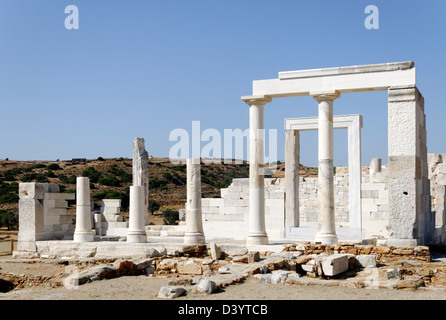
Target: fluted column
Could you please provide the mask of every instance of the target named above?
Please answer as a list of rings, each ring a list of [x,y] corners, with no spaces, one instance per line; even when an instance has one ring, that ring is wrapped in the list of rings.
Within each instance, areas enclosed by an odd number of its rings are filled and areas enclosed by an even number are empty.
[[[314,241],[329,244],[333,244],[338,242],[335,225],[334,198],[334,183],[333,160],[333,101],[341,95],[336,91],[325,91],[323,92],[310,93],[311,96],[318,101],[319,106],[318,125],[318,201],[319,205],[317,233]]]
[[[187,191],[186,214],[186,231],[184,237],[184,244],[201,244],[205,243],[202,220],[201,191],[201,173],[200,158],[188,158],[186,162],[187,164]]]
[[[94,233],[95,233],[92,229],[92,217],[91,213],[90,190],[90,181],[88,177],[78,177],[76,187],[76,226],[73,239],[76,242],[90,242],[94,241]]]
[[[247,240],[248,245],[268,244],[268,237],[266,232],[265,219],[265,207],[264,184],[264,105],[271,102],[271,98],[267,96],[248,96],[241,99],[249,105],[250,123],[250,148],[249,171],[249,226]]]
[[[127,236],[127,242],[134,243],[143,243],[147,242],[147,236],[145,228],[145,200],[146,190],[145,186],[130,186],[130,195],[129,218],[129,230]]]

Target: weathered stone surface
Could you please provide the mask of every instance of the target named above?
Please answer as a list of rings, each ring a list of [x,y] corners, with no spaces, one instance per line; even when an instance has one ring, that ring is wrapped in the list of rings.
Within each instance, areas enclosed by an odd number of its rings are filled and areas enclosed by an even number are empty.
[[[259,274],[255,276],[259,279],[259,283],[271,283],[272,275],[273,274]]]
[[[179,274],[186,274],[201,275],[203,272],[202,268],[201,263],[197,262],[193,260],[187,260],[189,261],[182,262],[178,262],[176,267]]]
[[[376,267],[376,256],[374,255],[358,255],[354,258],[356,258],[356,266],[361,268],[365,268]]]
[[[247,264],[249,261],[249,260],[248,256],[238,256],[234,258],[231,260],[235,263],[243,263]]]
[[[396,285],[396,289],[409,289],[414,290],[420,287],[424,287],[425,285],[425,284],[424,280],[420,279],[411,279],[407,280],[399,280]]]
[[[346,255],[335,255],[337,254],[329,256],[323,258],[321,262],[321,264],[322,270],[324,275],[329,276],[334,276],[344,272],[348,270],[348,256]]]
[[[144,206],[145,210],[144,215],[144,219],[145,223],[148,223],[148,215],[149,193],[149,178],[148,165],[149,161],[148,157],[148,153],[145,148],[145,142],[143,138],[135,138],[133,142],[133,163],[132,167],[133,181],[132,186],[144,186]]]
[[[200,245],[190,245],[184,246],[182,250],[184,255],[186,256],[197,257],[202,256],[206,251],[206,246],[204,245],[198,244]]]
[[[217,285],[214,281],[207,279],[201,279],[196,288],[199,293],[211,294],[217,289]]]
[[[160,257],[161,255],[159,251],[153,248],[149,248],[144,250],[144,255],[145,253],[146,257],[154,258],[155,257]]]
[[[134,269],[134,265],[132,261],[124,260],[118,260],[114,263],[120,275],[131,274],[133,273]]]
[[[245,255],[248,253],[248,249],[244,246],[228,245],[223,245],[222,244],[221,249],[226,255],[231,256],[240,256]]]
[[[150,266],[151,266],[153,260],[150,258],[142,258],[144,259],[140,259],[133,262],[136,270],[143,270]]]
[[[222,254],[221,249],[218,245],[214,243],[210,243],[209,248],[210,246],[211,255],[212,259],[217,260],[219,260]]]
[[[260,253],[257,251],[253,251],[248,253],[248,262],[250,263],[254,263],[260,260]]]
[[[163,259],[157,263],[156,268],[157,270],[166,271],[176,270],[177,262],[176,260],[172,259]]]
[[[390,249],[389,247],[374,247],[373,250],[375,253],[380,254],[389,254],[391,250]]]
[[[281,270],[277,270],[279,271],[273,271],[272,274],[271,279],[271,283],[276,284],[286,283],[285,282],[290,272],[285,271]]]
[[[183,288],[179,286],[171,286],[167,285],[160,288],[160,290],[158,294],[158,298],[172,299],[180,296],[186,293],[186,290]]]

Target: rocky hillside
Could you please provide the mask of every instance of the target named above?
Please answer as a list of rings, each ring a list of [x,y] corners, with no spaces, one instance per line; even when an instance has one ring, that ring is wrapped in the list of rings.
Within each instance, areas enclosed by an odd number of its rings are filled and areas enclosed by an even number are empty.
[[[112,199],[122,198],[122,212],[126,213],[128,205],[129,187],[132,183],[132,159],[122,158],[104,159],[100,157],[94,160],[78,159],[67,161],[22,161],[0,160],[0,209],[18,214],[18,183],[23,182],[42,182],[57,183],[60,187],[62,192],[75,192],[76,186],[76,177],[85,176],[90,177],[91,191],[96,208],[100,208],[101,200],[105,198]],[[166,209],[173,209],[178,210],[184,207],[186,199],[186,165],[172,164],[168,158],[151,158],[149,162],[149,197],[155,215]],[[225,188],[231,183],[233,178],[247,178],[249,174],[249,164],[245,162],[241,164],[202,164],[202,197],[220,197],[220,188]],[[301,174],[305,176],[314,176],[318,170],[314,168],[301,168]],[[276,172],[271,176],[284,177],[284,163],[279,162]]]

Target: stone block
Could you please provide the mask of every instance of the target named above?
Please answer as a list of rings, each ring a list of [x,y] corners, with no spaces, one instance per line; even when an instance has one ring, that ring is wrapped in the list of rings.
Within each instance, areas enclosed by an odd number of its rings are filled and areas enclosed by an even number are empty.
[[[248,253],[248,263],[254,263],[260,260],[260,253],[257,251],[253,251]]]
[[[67,211],[65,208],[51,208],[44,207],[45,217],[54,216],[56,216],[65,215]]]
[[[160,290],[158,294],[158,298],[172,299],[180,296],[186,293],[186,290],[183,288],[179,286],[172,286],[168,285],[160,288]]]
[[[75,200],[76,194],[74,193],[45,193],[44,198],[46,200]]]
[[[213,281],[208,279],[201,279],[197,286],[196,287],[197,292],[207,294],[211,294],[217,289],[217,285],[216,282]]]
[[[197,262],[193,260],[187,260],[189,261],[182,262],[178,262],[177,265],[177,269],[178,273],[183,274],[201,275],[203,273],[201,263]]]
[[[68,224],[73,223],[73,217],[70,215],[63,215],[59,216],[59,223],[62,224]]]
[[[68,206],[68,202],[65,200],[49,200],[45,199],[44,202],[44,206],[47,208],[67,208]]]
[[[32,198],[26,199],[19,199],[19,241],[21,236],[32,237],[26,240],[35,240],[35,233],[43,232],[44,228],[44,212],[43,207],[40,201]]]
[[[356,261],[356,266],[362,268],[372,268],[377,266],[376,261],[376,255],[358,255],[355,257]]]
[[[211,206],[224,207],[225,203],[225,200],[221,198],[210,198],[209,201],[209,206]]]
[[[348,270],[348,256],[346,255],[342,255],[334,254],[334,255],[323,257],[321,263],[322,270],[324,275],[329,276],[334,276],[342,273]]]
[[[220,247],[216,244],[214,243],[210,243],[210,246],[209,244],[212,259],[217,260],[219,260],[221,256],[221,251]]]
[[[19,198],[22,199],[34,199],[39,200],[44,199],[44,194],[45,196],[43,184],[39,183],[32,182],[30,183],[20,183],[19,186]]]

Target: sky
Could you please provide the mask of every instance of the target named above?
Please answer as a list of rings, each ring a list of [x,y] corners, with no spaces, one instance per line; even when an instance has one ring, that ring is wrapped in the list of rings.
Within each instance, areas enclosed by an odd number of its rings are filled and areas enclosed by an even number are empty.
[[[132,157],[132,142],[135,137],[143,137],[150,155],[167,158],[176,141],[169,141],[169,134],[176,129],[184,129],[192,135],[192,121],[200,121],[200,129],[214,128],[223,134],[224,129],[247,129],[249,125],[249,108],[239,97],[252,94],[252,80],[277,78],[282,71],[405,61],[414,61],[417,72],[417,85],[425,100],[428,153],[446,153],[446,146],[444,142],[446,113],[442,86],[446,83],[445,1],[437,0],[416,1],[412,0],[374,1],[349,0],[325,1],[277,0],[165,0],[161,1],[141,0],[38,0],[0,0],[0,159],[21,160],[67,160],[73,158]],[[369,165],[371,158],[381,158],[387,164],[387,92],[345,94],[334,102],[334,115],[362,114],[364,125],[362,131],[362,165]],[[284,160],[284,118],[317,116],[317,102],[309,97],[275,99],[265,107],[265,130],[277,130],[277,160]],[[301,133],[301,164],[317,166],[317,131]],[[334,166],[347,166],[347,130],[335,130]],[[364,13],[367,5],[375,5],[379,10],[379,29],[366,29],[364,22],[370,14]],[[79,29],[67,29],[65,7],[75,5],[78,9]]]

